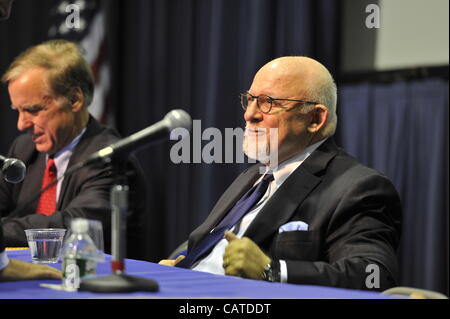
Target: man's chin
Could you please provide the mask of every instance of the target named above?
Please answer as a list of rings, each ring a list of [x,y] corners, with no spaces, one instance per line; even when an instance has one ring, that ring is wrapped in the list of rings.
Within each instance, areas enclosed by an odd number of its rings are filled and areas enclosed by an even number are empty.
[[[266,150],[262,151],[263,150],[258,150],[254,148],[250,148],[244,147],[243,151],[246,156],[251,159],[267,165],[270,161],[270,156],[268,155]]]
[[[44,145],[39,144],[35,144],[35,148],[38,152],[43,153],[49,153],[50,149]]]

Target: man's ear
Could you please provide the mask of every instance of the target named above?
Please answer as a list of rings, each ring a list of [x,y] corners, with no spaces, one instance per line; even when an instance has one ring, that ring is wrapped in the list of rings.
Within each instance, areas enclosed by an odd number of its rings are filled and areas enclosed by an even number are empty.
[[[318,132],[326,125],[328,118],[329,114],[328,112],[328,108],[323,105],[319,104],[318,104],[313,107],[315,108],[308,113],[311,114],[311,120],[307,128],[308,132],[314,134]]]
[[[70,96],[70,103],[72,112],[77,112],[81,110],[83,108],[84,104],[84,95],[80,87],[75,87],[71,89]]]

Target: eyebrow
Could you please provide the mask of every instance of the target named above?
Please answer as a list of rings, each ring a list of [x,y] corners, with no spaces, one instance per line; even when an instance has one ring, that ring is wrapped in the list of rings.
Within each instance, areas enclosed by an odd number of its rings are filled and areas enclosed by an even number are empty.
[[[42,107],[44,108],[47,106],[43,104],[49,102],[47,101],[55,97],[51,96],[53,95],[47,94],[43,94],[45,95],[41,98],[43,99],[42,104],[38,104],[26,105],[21,107],[23,109],[30,109],[38,107]],[[10,104],[11,109],[16,110],[20,108],[11,104],[11,106]]]
[[[18,107],[13,105],[9,106],[14,110],[18,110],[21,109],[26,111],[28,110],[40,108],[45,108],[45,106],[40,104],[32,104],[34,105],[29,105]]]
[[[245,91],[251,94],[252,95],[257,96],[264,95],[272,97],[273,93],[274,92],[269,91],[269,93],[262,93],[258,95],[256,95],[250,92],[251,91]]]

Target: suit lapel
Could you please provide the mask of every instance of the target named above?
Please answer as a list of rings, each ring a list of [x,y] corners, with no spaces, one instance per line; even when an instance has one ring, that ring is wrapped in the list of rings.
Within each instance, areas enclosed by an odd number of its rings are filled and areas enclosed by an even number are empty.
[[[272,238],[277,231],[279,227],[288,222],[296,210],[312,191],[322,180],[320,172],[324,170],[332,158],[337,155],[337,147],[332,139],[330,139],[324,143],[305,160],[288,178],[273,195],[257,216],[252,222],[244,235],[250,238],[261,246],[267,238]]]
[[[321,179],[315,176],[300,166],[291,175],[273,195],[250,225],[244,236],[249,237],[258,244],[262,244],[265,239],[272,237],[279,227],[288,221],[297,208],[314,188],[320,183]]]
[[[201,238],[215,226],[232,207],[244,194],[245,192],[249,190],[261,175],[259,173],[259,168],[262,165],[253,165],[236,178],[236,179],[228,188],[218,201],[205,221],[194,231],[190,237],[190,242],[196,241]]]
[[[91,142],[91,136],[96,135],[101,128],[97,121],[96,121],[91,115],[85,132],[78,143],[73,151],[72,155],[69,160],[67,170],[74,165],[80,162],[85,159],[86,154],[86,150]],[[64,205],[65,200],[65,196],[67,192],[70,182],[74,174],[64,177],[61,187],[57,205],[57,211],[68,205]]]
[[[267,239],[273,236],[280,226],[287,222],[297,208],[307,197],[310,193],[321,181],[320,172],[324,170],[332,158],[337,155],[338,149],[331,137],[315,151],[308,158],[300,167],[296,169],[277,191],[258,215],[251,224],[244,235],[253,239],[257,244],[261,244]],[[207,219],[197,229],[193,231],[189,239],[189,249],[210,231],[218,222],[256,181],[260,177],[259,170],[260,164],[251,167],[238,176],[221,197],[214,207]]]

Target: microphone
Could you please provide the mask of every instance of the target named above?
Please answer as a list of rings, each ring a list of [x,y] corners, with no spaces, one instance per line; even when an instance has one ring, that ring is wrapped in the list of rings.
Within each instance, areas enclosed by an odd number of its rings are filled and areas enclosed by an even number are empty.
[[[10,183],[16,184],[21,182],[25,178],[26,168],[25,164],[20,160],[13,158],[6,158],[0,155],[0,163],[1,171],[5,180]]]
[[[192,121],[190,115],[182,109],[177,109],[171,111],[160,121],[134,134],[104,148],[92,154],[82,165],[85,166],[98,161],[109,161],[111,157],[133,150],[148,144],[162,140],[169,137],[172,130],[176,128],[184,128],[190,131],[191,129]]]

